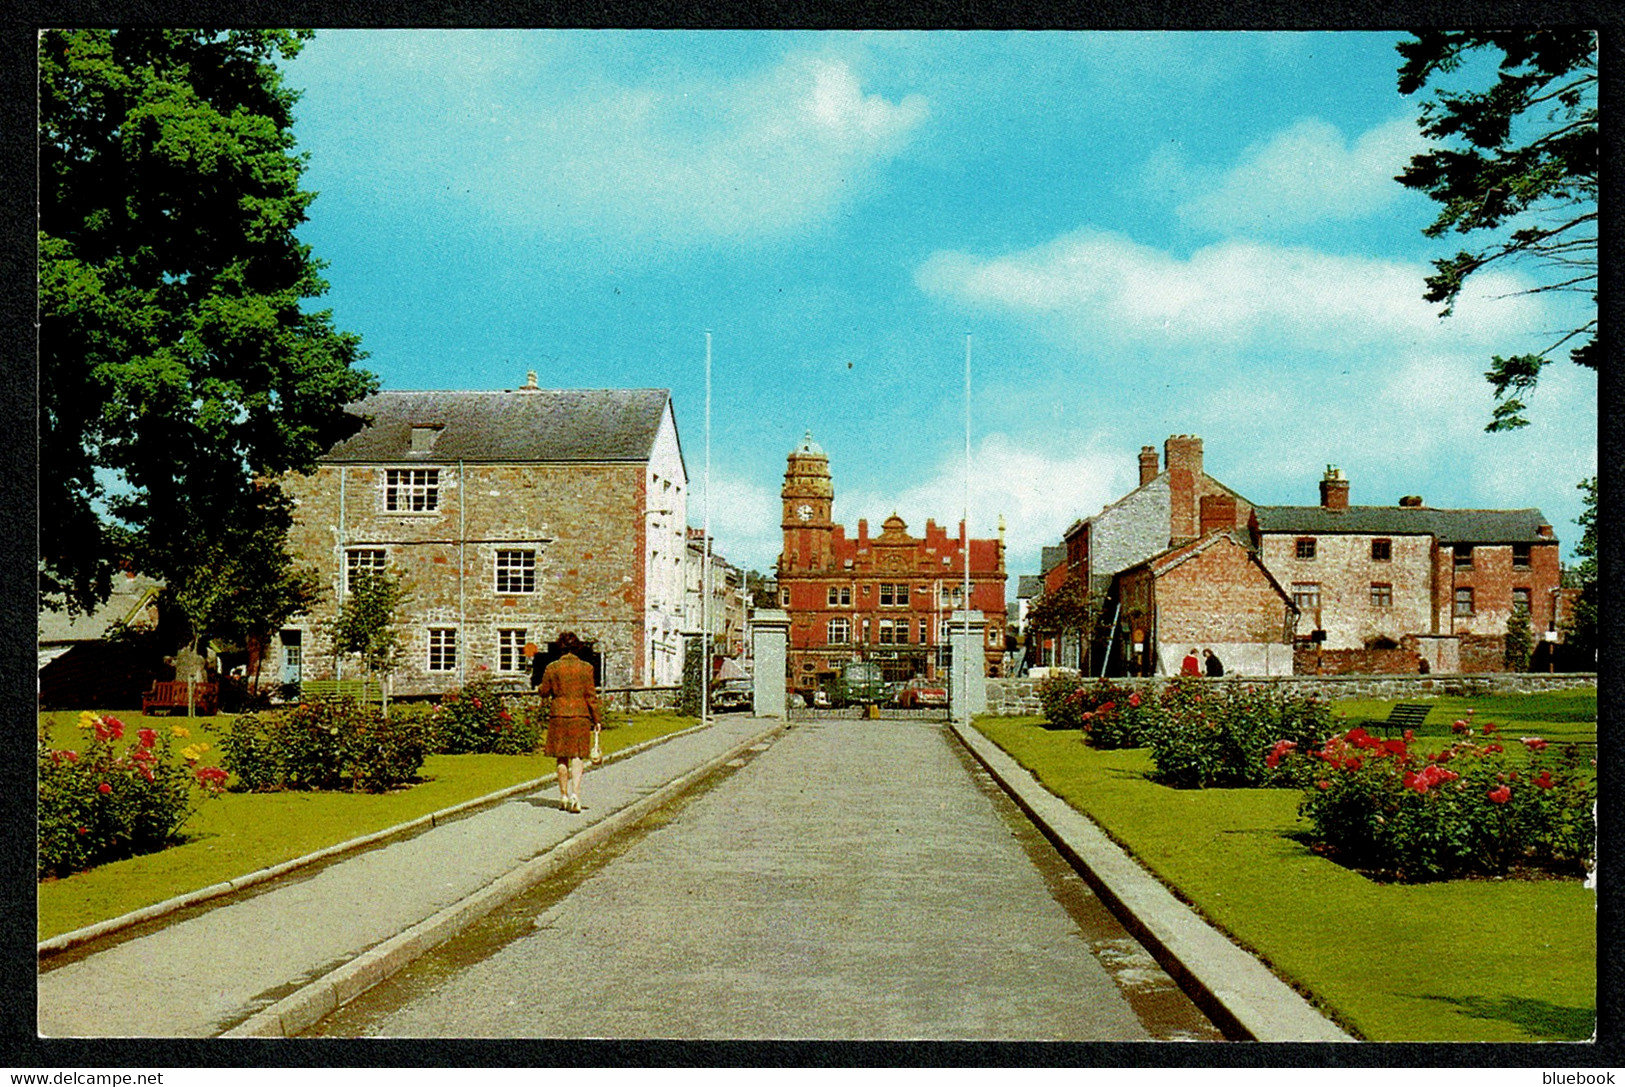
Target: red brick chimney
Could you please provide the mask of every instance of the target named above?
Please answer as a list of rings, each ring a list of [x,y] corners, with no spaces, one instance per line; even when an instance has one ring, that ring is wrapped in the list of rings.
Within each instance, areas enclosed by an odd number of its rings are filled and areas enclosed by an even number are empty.
[[[1196,499],[1196,480],[1202,473],[1202,442],[1200,438],[1187,435],[1169,436],[1165,443],[1164,455],[1170,491],[1170,537],[1174,542],[1196,538],[1199,529]]]
[[[1154,446],[1144,445],[1139,454],[1139,485],[1143,486],[1148,483],[1159,474],[1158,457]]]
[[[1349,483],[1342,471],[1332,466],[1328,466],[1325,474],[1319,484],[1321,505],[1324,509],[1335,510],[1344,510],[1348,508],[1349,500]]]
[[[1204,537],[1214,531],[1227,531],[1237,527],[1237,506],[1235,496],[1228,494],[1212,494],[1203,496],[1200,500],[1200,535]]]

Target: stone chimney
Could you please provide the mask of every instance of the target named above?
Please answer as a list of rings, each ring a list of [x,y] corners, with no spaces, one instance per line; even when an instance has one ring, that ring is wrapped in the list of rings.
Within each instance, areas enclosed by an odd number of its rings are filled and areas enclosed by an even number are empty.
[[[1405,496],[1400,499],[1398,504],[1400,508],[1419,509],[1423,507],[1423,501],[1422,496]]]
[[[520,389],[520,391],[538,391],[537,376],[537,371],[531,370],[527,372],[526,383]]]
[[[1349,483],[1341,469],[1329,465],[1319,485],[1321,507],[1330,510],[1344,510],[1348,508],[1349,500]]]
[[[1170,542],[1177,543],[1193,539],[1198,535],[1199,526],[1196,494],[1197,480],[1202,474],[1202,443],[1200,438],[1186,435],[1176,435],[1168,438],[1165,444],[1164,453],[1170,496]]]
[[[866,548],[869,542],[869,533],[867,519],[860,519],[858,522],[858,543],[860,548]]]
[[[1144,445],[1139,454],[1139,485],[1143,486],[1159,475],[1158,456],[1153,445]]]

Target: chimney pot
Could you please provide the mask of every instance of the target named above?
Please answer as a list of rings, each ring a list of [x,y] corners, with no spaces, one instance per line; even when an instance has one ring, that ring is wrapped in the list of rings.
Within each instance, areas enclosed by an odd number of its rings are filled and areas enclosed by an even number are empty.
[[[1156,477],[1158,473],[1158,456],[1154,446],[1146,445],[1141,448],[1139,456],[1139,483],[1142,487]]]

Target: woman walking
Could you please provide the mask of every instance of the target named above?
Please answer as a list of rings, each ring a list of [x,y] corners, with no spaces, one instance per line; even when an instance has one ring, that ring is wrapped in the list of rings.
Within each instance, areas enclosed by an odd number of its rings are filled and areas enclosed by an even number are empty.
[[[544,752],[556,759],[561,808],[574,813],[582,810],[579,795],[584,760],[589,756],[601,726],[592,666],[576,654],[585,647],[573,633],[566,631],[559,636],[558,643],[563,655],[546,665],[537,694],[549,700],[547,729]]]

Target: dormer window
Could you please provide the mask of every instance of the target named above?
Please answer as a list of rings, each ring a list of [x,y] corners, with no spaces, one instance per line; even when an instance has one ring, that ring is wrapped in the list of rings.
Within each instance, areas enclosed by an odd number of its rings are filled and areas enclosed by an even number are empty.
[[[410,452],[417,454],[425,454],[431,452],[436,441],[441,431],[441,426],[432,424],[414,424],[411,429],[411,439]]]

